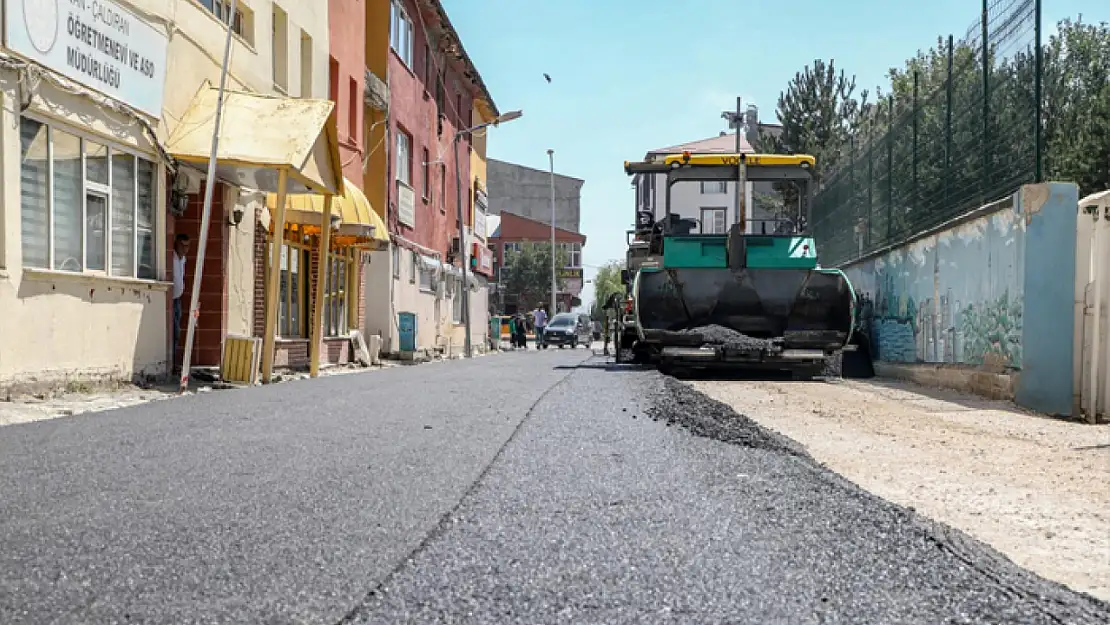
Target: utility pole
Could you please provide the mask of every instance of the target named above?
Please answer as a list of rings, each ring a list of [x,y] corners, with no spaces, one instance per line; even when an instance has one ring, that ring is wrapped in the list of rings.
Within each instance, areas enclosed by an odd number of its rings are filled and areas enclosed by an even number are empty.
[[[462,284],[458,288],[462,288],[462,319],[465,331],[464,346],[464,354],[466,358],[472,358],[472,352],[469,288],[467,276],[468,264],[462,202],[461,166],[459,160],[459,140],[464,132],[456,132],[453,142],[453,149],[455,164],[455,172],[457,192],[457,212],[460,254],[460,266],[462,278]]]
[[[736,195],[734,206],[734,223],[739,224],[741,230],[745,229],[746,220],[745,213],[746,186],[745,182],[746,174],[746,167],[743,161],[743,133],[745,126],[742,99],[739,95],[736,99],[736,106],[735,111],[726,111],[721,114],[722,118],[728,121],[729,127],[736,131],[735,151],[738,158],[737,168],[738,172]]]
[[[742,160],[737,160],[738,176],[736,192],[734,223],[739,224],[742,233],[745,227],[744,220],[744,198],[746,191],[744,181],[744,165]],[[735,148],[738,158],[742,159],[742,134],[744,127],[743,120],[742,99],[739,95],[736,99],[735,121],[736,133],[736,146]]]
[[[554,165],[553,161],[554,149],[548,149],[547,153],[549,157],[550,171],[550,191],[551,213],[551,300],[550,316],[557,313],[556,303],[557,277],[556,268],[556,221]]]
[[[199,298],[210,223],[215,181],[222,108],[226,87],[232,38],[232,24],[237,6],[237,0],[232,0],[226,24],[225,46],[222,63],[210,156],[208,166],[197,254],[191,293],[186,342],[184,348],[179,391],[183,393],[187,391],[189,382],[192,350],[197,320],[199,316]]]

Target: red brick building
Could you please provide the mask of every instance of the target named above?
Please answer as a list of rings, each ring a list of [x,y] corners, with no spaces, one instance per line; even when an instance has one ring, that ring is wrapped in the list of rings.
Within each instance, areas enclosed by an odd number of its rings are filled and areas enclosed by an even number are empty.
[[[549,224],[504,212],[500,216],[500,226],[490,235],[489,242],[493,252],[495,276],[500,276],[505,263],[507,252],[520,251],[526,244],[550,244],[551,228]],[[555,232],[556,245],[565,251],[568,261],[565,267],[558,271],[562,283],[557,298],[558,312],[568,312],[575,306],[583,285],[582,250],[586,242],[586,235],[556,227]],[[506,292],[498,283],[496,306],[499,311],[512,314],[520,304],[518,294]],[[537,302],[523,302],[526,307],[533,307]]]
[[[464,288],[457,260],[458,219],[458,180],[461,184],[465,228],[473,229],[470,191],[474,186],[470,165],[473,148],[470,135],[462,135],[454,147],[456,134],[475,125],[475,110],[486,120],[497,116],[496,107],[438,0],[391,0],[390,20],[389,93],[387,191],[388,202],[387,221],[393,245],[389,257],[372,259],[366,288],[388,288],[392,295],[388,306],[373,306],[368,313],[366,331],[383,335],[385,351],[396,351],[397,313],[410,312],[417,316],[417,349],[433,349],[450,343],[461,320],[461,288],[478,289],[477,280],[472,274]],[[476,310],[485,311],[484,300],[479,308],[471,296],[471,318]]]

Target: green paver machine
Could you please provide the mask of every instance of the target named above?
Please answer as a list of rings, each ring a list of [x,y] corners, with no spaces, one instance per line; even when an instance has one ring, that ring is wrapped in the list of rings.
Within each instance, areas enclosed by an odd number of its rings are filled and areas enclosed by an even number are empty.
[[[685,152],[646,162],[625,162],[625,174],[661,175],[666,178],[663,219],[637,217],[636,247],[630,246],[629,273],[630,325],[636,338],[633,350],[638,360],[656,362],[662,369],[675,367],[786,370],[803,379],[822,373],[828,357],[849,349],[855,329],[856,295],[843,271],[820,268],[813,238],[795,224],[788,233],[752,234],[742,207],[737,222],[724,233],[694,233],[712,228],[671,212],[672,187],[679,182],[747,182],[770,181],[789,183],[799,192],[799,206],[806,205],[813,191],[814,157],[806,155],[696,154]]]

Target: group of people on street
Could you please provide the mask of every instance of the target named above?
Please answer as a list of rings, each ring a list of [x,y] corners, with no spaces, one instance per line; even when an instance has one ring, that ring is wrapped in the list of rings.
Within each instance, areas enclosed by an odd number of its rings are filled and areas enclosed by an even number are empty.
[[[529,313],[518,312],[509,318],[510,334],[510,346],[517,348],[527,349],[527,334],[531,329],[534,333],[537,349],[542,349],[546,348],[543,342],[543,333],[548,321],[546,309],[542,306],[538,306]]]

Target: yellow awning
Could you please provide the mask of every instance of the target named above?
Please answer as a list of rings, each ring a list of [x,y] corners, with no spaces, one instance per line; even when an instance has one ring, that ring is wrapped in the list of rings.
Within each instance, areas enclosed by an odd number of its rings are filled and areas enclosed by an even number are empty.
[[[287,193],[338,194],[342,182],[333,102],[326,100],[291,98],[227,90],[224,98],[217,158],[217,175],[240,186],[267,192],[278,192],[278,171],[284,169],[288,174]],[[219,90],[206,81],[197,93],[167,141],[167,151],[178,160],[208,165]]]
[[[365,245],[377,249],[388,247],[389,237],[384,221],[373,209],[369,201],[358,187],[348,179],[343,178],[343,195],[334,196],[332,206],[332,218],[339,221],[338,231],[333,233],[331,239],[336,246]],[[320,233],[321,218],[324,207],[324,196],[316,194],[288,194],[286,198],[286,223],[307,235]],[[267,193],[266,206],[272,213],[277,207],[277,193]]]

